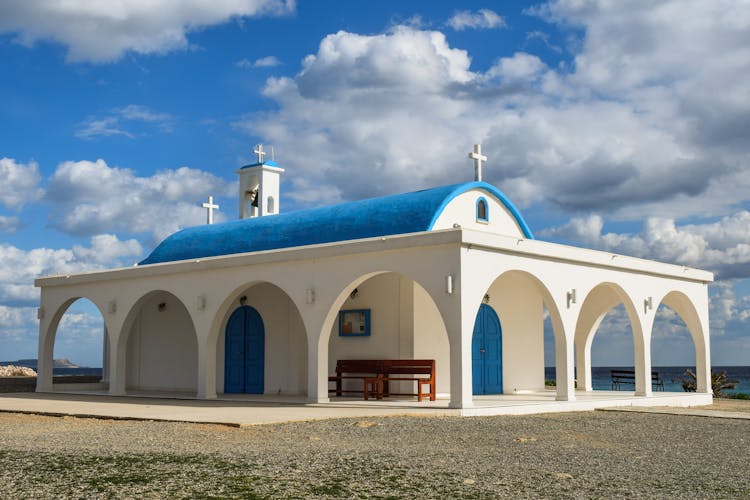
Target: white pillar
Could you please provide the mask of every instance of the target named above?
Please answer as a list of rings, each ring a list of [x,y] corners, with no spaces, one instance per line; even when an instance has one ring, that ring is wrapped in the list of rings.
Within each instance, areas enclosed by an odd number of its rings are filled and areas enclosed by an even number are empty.
[[[634,335],[635,392],[635,396],[652,397],[652,392],[651,373],[652,369],[651,358],[651,336],[653,324],[653,312],[649,311],[651,317],[644,317],[640,324],[632,324],[637,322],[637,318],[631,318],[633,337]]]
[[[37,373],[36,392],[52,392],[53,388],[53,363],[54,329],[46,318],[40,318]]]
[[[576,389],[580,391],[593,391],[591,372],[591,343],[585,338],[579,338],[575,345],[576,367],[576,375],[577,385]]]
[[[217,397],[216,386],[216,341],[211,342],[198,335],[198,365],[197,398],[202,399],[214,399]]]
[[[474,324],[476,315],[469,312],[474,310],[476,304],[471,304],[466,294],[461,293],[461,288],[454,285],[452,297],[460,296],[460,300],[451,300],[440,308],[445,324],[449,340],[450,352],[450,408],[468,408],[473,407],[472,374],[472,356],[471,347]],[[449,306],[451,310],[446,310]]]
[[[574,341],[572,335],[568,335],[563,326],[560,332],[555,333],[556,384],[556,400],[561,401],[574,401],[576,398],[575,394],[574,371]]]

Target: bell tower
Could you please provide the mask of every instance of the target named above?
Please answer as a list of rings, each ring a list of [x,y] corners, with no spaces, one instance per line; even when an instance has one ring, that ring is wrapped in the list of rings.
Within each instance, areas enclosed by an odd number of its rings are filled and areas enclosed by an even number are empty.
[[[265,161],[263,157],[267,154],[263,149],[262,143],[252,152],[257,155],[257,162],[242,167],[235,172],[240,175],[239,190],[239,219],[278,214],[279,212],[280,175],[285,171],[273,160]]]

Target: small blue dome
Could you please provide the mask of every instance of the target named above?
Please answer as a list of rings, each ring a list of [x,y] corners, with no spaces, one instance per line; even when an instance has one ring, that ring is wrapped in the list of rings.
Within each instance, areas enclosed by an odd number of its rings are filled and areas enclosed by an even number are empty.
[[[140,265],[276,249],[426,231],[431,229],[447,204],[458,195],[475,188],[483,190],[497,198],[512,214],[526,238],[533,239],[532,233],[516,208],[505,195],[492,185],[482,182],[471,182],[323,207],[223,223],[190,227],[177,232],[165,239]]]

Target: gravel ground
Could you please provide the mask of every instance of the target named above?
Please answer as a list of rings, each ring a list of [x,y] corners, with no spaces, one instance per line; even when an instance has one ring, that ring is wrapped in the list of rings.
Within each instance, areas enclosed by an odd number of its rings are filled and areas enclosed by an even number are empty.
[[[497,497],[636,498],[747,498],[750,494],[750,421],[680,416],[599,412],[509,417],[399,417],[329,420],[238,428],[208,425],[103,420],[0,414],[0,498],[184,497],[303,498],[492,498]]]

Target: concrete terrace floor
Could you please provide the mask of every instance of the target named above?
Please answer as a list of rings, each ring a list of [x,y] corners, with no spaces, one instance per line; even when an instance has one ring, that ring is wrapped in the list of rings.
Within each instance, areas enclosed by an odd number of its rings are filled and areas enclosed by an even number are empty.
[[[136,392],[123,396],[110,396],[102,391],[78,391],[46,393],[12,393],[0,394],[0,411],[21,413],[119,419],[169,421],[222,424],[241,427],[262,424],[348,417],[352,418],[405,415],[422,416],[469,416],[514,415],[583,411],[598,409],[625,409],[632,411],[664,412],[682,414],[692,412],[687,408],[712,404],[712,397],[706,394],[657,392],[650,398],[634,396],[634,392],[600,391],[576,393],[576,401],[555,401],[555,391],[544,391],[530,394],[475,397],[472,408],[456,409],[449,408],[448,399],[418,402],[415,398],[368,401],[351,397],[331,398],[329,403],[307,403],[302,396],[246,395],[222,395],[214,400],[201,400],[186,394],[151,392]],[[750,418],[750,412],[738,415],[715,415],[733,418]]]

